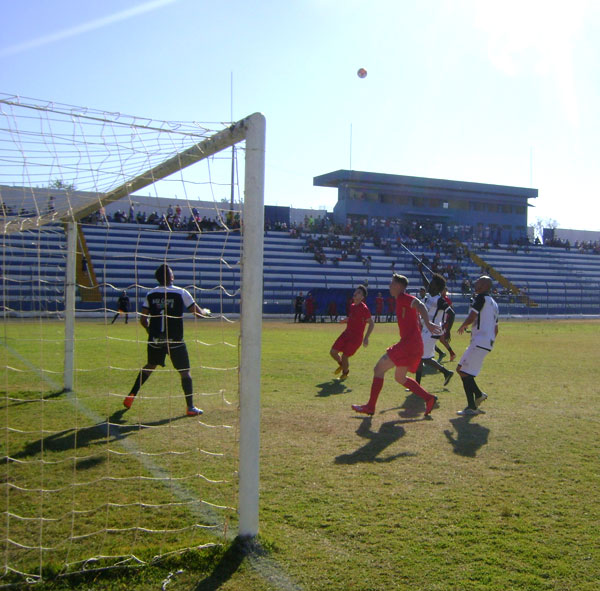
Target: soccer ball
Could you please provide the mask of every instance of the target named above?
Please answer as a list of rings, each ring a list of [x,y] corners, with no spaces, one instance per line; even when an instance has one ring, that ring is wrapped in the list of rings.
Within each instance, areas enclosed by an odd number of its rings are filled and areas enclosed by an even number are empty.
[[[366,77],[367,76],[367,72],[366,69],[362,68],[359,68],[357,72],[358,77],[362,79]]]

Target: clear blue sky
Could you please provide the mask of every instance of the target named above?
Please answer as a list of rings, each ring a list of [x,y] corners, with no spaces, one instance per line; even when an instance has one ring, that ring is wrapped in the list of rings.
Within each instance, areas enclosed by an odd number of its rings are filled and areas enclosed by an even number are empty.
[[[0,40],[0,92],[164,120],[231,121],[260,110],[267,117],[267,204],[333,208],[336,190],[312,187],[313,176],[348,167],[358,170],[538,188],[539,196],[529,214],[530,224],[538,218],[556,220],[561,228],[600,230],[598,150],[600,143],[600,3],[593,1],[505,1],[321,0],[33,0],[2,3],[2,34]],[[369,72],[363,81],[355,73],[362,66]]]

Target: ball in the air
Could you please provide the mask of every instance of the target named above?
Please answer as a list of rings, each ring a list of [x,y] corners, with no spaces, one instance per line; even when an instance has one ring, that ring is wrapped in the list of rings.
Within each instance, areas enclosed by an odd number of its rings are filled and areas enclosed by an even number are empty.
[[[367,72],[366,69],[362,68],[359,68],[357,72],[358,77],[362,79],[366,77],[367,76]]]

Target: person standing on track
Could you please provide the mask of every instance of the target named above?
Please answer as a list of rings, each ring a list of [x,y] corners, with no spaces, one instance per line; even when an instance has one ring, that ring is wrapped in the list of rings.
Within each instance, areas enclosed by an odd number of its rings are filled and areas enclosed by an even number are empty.
[[[128,296],[126,291],[123,291],[118,299],[118,308],[117,312],[113,318],[111,324],[113,324],[120,315],[124,313],[125,319],[125,324],[129,323],[128,322],[128,316],[130,300]]]

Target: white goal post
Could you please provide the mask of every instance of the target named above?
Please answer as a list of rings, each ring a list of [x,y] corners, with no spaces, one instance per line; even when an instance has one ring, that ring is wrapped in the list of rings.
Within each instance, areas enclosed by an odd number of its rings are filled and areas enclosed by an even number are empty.
[[[255,537],[259,530],[259,477],[264,213],[265,150],[266,120],[259,112],[231,124],[206,124],[154,121],[0,93],[0,233],[3,237],[1,302],[4,320],[64,320],[62,384],[65,393],[76,392],[88,369],[78,369],[77,319],[82,315],[78,306],[85,290],[104,289],[101,305],[93,313],[106,324],[107,314],[115,313],[106,304],[106,289],[117,290],[105,277],[94,285],[81,285],[80,270],[90,253],[82,245],[82,222],[123,201],[131,203],[149,187],[160,201],[161,188],[190,168],[192,178],[182,182],[186,200],[191,188],[213,193],[217,221],[226,227],[221,210],[234,214],[233,158],[228,153],[243,153],[243,201],[240,197],[239,282],[233,291],[239,312],[237,448],[237,487],[238,537]],[[6,270],[14,266],[13,243],[19,239],[25,265],[41,265],[42,260],[62,255],[64,263],[54,263],[63,280],[54,282],[46,276],[29,280]],[[220,182],[210,179],[210,168],[216,160],[231,162],[231,210],[215,194]],[[15,369],[8,360],[11,355],[43,378],[53,371],[36,367],[18,351],[10,351],[5,331],[4,380],[8,387]],[[13,428],[6,422],[6,465],[27,464],[34,448],[12,451],[8,435]],[[175,242],[181,242],[181,235],[167,238],[166,254],[148,255],[141,247],[134,257],[146,266],[167,260]],[[40,537],[38,546],[9,537],[8,529],[3,545],[45,555],[54,549]],[[54,517],[19,515],[7,502],[15,493],[6,492],[6,519],[41,524],[59,522]],[[52,240],[39,239],[36,251],[27,252],[29,236],[48,227],[60,246],[52,247]],[[224,279],[217,287],[196,289],[216,300],[231,295]],[[4,571],[41,579],[42,560],[37,574],[5,562]],[[207,162],[209,182],[196,180],[193,165]],[[37,292],[52,289],[57,293],[55,306],[34,297]],[[42,424],[39,428],[41,450],[46,441],[64,432],[53,432]],[[6,407],[24,405],[17,395],[7,394]],[[109,409],[115,392],[106,382],[106,404]],[[138,282],[135,268],[135,298],[148,284]],[[153,478],[169,483],[160,468],[156,469]],[[15,302],[30,300],[31,307],[17,310]],[[204,242],[204,233],[198,228],[194,244]],[[73,531],[65,545],[77,544],[78,536]],[[40,499],[56,491],[40,487]],[[47,398],[42,391],[35,402],[44,405]],[[203,257],[189,263],[201,270]],[[78,135],[86,125],[93,126],[91,133]],[[170,525],[163,525],[167,537],[175,531]],[[133,367],[110,367],[116,373]],[[93,556],[77,560],[85,565],[87,560],[99,560]],[[106,531],[111,535],[118,530],[107,524]],[[49,356],[51,347],[44,345],[43,356]],[[107,436],[112,435],[110,417],[107,423]],[[41,466],[54,463],[41,458]],[[102,560],[112,555],[98,552]],[[75,491],[80,483],[74,482],[70,490]],[[31,495],[27,484],[20,489]],[[167,139],[155,139],[162,131]],[[119,224],[111,225],[119,235]],[[130,530],[148,531],[142,526]],[[78,458],[78,450],[68,460]],[[22,387],[22,378],[14,390]],[[107,458],[115,450],[107,449]],[[126,452],[133,457],[140,452]]]

